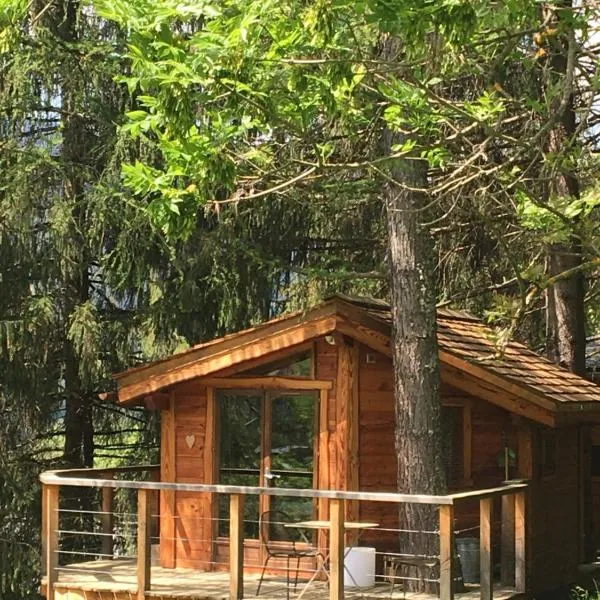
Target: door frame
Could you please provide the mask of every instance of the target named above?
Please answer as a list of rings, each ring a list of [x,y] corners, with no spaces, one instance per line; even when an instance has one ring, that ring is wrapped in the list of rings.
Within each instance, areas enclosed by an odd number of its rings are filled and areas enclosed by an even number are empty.
[[[312,380],[303,380],[304,387],[267,389],[261,388],[233,388],[225,386],[214,386],[214,404],[212,429],[215,433],[213,454],[214,482],[218,484],[220,480],[220,451],[221,433],[220,422],[221,410],[220,395],[224,393],[243,396],[261,397],[260,436],[261,455],[259,463],[258,487],[267,487],[264,475],[266,469],[271,467],[272,421],[272,403],[275,398],[300,395],[311,395],[313,399],[313,432],[312,436],[313,458],[312,487],[316,489],[319,479],[319,451],[321,403],[323,399],[323,394],[318,392],[323,388],[322,382],[315,381],[314,389],[305,385]],[[271,504],[271,497],[262,493],[259,497],[258,516],[269,509]],[[222,543],[230,538],[219,535],[218,526],[214,528],[213,543],[217,542]],[[317,502],[313,501],[313,516],[318,514]],[[214,502],[213,515],[219,513],[218,502]],[[261,561],[265,550],[261,548]],[[257,541],[260,543],[260,533]],[[254,537],[247,540],[254,541]]]

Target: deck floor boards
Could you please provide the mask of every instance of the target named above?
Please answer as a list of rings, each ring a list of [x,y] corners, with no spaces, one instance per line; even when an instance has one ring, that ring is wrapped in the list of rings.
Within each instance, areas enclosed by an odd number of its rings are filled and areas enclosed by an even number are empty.
[[[100,598],[127,597],[136,592],[136,562],[131,559],[116,559],[83,562],[60,567],[56,588],[59,592],[58,598]],[[147,597],[156,599],[167,598],[193,600],[229,600],[229,575],[227,571],[205,572],[183,568],[169,569],[152,566],[151,573],[151,590],[147,593]],[[379,600],[390,599],[390,583],[382,582],[372,587],[356,589],[350,588],[345,589],[345,598],[349,600]],[[285,579],[281,577],[266,576],[258,600],[284,600],[286,596]],[[313,582],[303,595],[304,600],[321,600],[328,597],[326,582]],[[436,600],[438,596],[431,594],[403,593],[401,586],[396,586],[392,600]],[[253,573],[244,575],[245,598],[255,597],[259,575]],[[518,596],[514,589],[495,585],[493,597],[497,600],[508,600]],[[461,600],[479,600],[479,586],[467,586],[467,591],[455,596]],[[299,580],[297,593],[290,593],[291,600],[303,590],[303,582]],[[76,590],[84,593],[77,594]]]

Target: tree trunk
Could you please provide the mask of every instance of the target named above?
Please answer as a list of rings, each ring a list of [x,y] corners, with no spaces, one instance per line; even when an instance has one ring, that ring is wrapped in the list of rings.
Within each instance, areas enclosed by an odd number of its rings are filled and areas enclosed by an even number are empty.
[[[392,179],[398,183],[387,182],[384,191],[387,214],[393,331],[392,337],[395,389],[395,442],[398,461],[398,491],[403,493],[426,494],[443,494],[446,490],[445,474],[442,457],[442,431],[438,348],[436,334],[436,312],[433,273],[433,244],[428,230],[420,224],[426,199],[423,193],[410,191],[406,188],[425,188],[427,181],[427,171],[423,160],[398,160],[391,170]],[[422,504],[402,504],[400,508],[400,547],[403,554],[434,556],[439,553],[439,540],[435,533],[439,527],[436,507]],[[389,131],[384,132],[384,148],[389,152],[393,144],[403,141]],[[407,589],[431,590],[431,586],[424,582],[408,582]]]
[[[547,290],[546,298],[547,310],[547,354],[550,360],[580,375],[585,376],[585,316],[584,305],[585,279],[581,272],[560,281]],[[543,14],[547,32],[561,32],[556,35],[547,34],[547,58],[546,89],[553,90],[568,85],[573,75],[567,71],[571,68],[568,58],[570,44],[576,43],[562,29],[561,10],[572,10],[572,0],[564,0],[544,9]],[[560,156],[566,154],[575,142],[576,124],[573,95],[570,90],[567,102],[549,136],[547,148],[550,155]],[[582,264],[582,251],[580,239],[577,235],[577,222],[572,222],[573,233],[567,242],[550,246],[548,250],[547,269],[550,278]],[[577,173],[570,167],[571,161],[565,160],[555,167],[548,188],[549,199],[558,197],[574,200],[581,196]],[[554,114],[560,110],[563,94],[561,90],[554,101]]]
[[[89,300],[89,261],[86,239],[87,228],[85,202],[85,187],[88,164],[89,148],[95,140],[88,139],[86,123],[81,110],[81,99],[84,93],[82,75],[76,70],[81,66],[76,64],[77,54],[73,53],[72,58],[65,66],[65,70],[61,74],[62,131],[61,159],[64,173],[63,188],[63,200],[70,207],[73,226],[72,236],[64,250],[64,285],[63,308],[65,323],[64,339],[65,433],[63,459],[66,464],[73,467],[93,467],[93,430],[91,401],[82,384],[79,371],[79,360],[68,334],[70,318],[77,306]],[[66,45],[73,45],[79,42],[78,15],[80,8],[80,0],[61,0],[48,14],[48,25],[59,39]]]

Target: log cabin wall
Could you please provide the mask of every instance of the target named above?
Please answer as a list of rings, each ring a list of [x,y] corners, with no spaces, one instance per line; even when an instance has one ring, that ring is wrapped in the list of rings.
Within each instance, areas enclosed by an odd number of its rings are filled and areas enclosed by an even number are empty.
[[[580,540],[579,535],[579,505],[580,501],[578,475],[579,451],[579,439],[577,426],[559,428],[551,431],[534,425],[533,430],[533,481],[530,488],[528,513],[530,545],[528,554],[530,563],[530,589],[532,594],[542,591],[557,588],[566,582],[573,581],[577,573]],[[549,435],[554,447],[555,466],[544,473],[544,435]]]
[[[396,466],[394,440],[393,372],[390,359],[358,343],[337,337],[334,345],[322,338],[314,343],[315,378],[333,381],[333,389],[321,391],[317,435],[318,452],[317,477],[319,489],[360,489],[366,491],[394,491],[396,487]],[[549,589],[575,570],[578,553],[578,512],[577,427],[556,430],[556,475],[535,477],[530,499],[530,532],[536,532],[529,549],[531,589]],[[208,484],[214,481],[216,449],[214,390],[196,380],[174,386],[170,392],[170,407],[161,413],[161,480]],[[504,478],[504,470],[497,460],[503,451],[505,435],[511,449],[519,445],[519,473],[515,470],[510,476],[525,475],[523,469],[533,468],[538,460],[540,428],[531,424],[533,456],[528,456],[517,430],[524,425],[506,411],[448,386],[442,385],[443,401],[452,405],[466,401],[470,405],[471,457],[471,481],[464,482],[462,487],[475,488],[498,485]],[[210,569],[212,561],[226,559],[227,548],[212,543],[215,503],[210,494],[202,495],[170,492],[161,496],[160,560],[163,567],[185,567],[203,570]],[[397,528],[397,508],[392,505],[360,503],[360,514],[346,516],[380,523],[381,528]],[[365,533],[361,543],[391,550],[397,547],[397,533],[381,531]],[[478,506],[461,508],[457,514],[456,530],[466,530],[478,523]],[[329,517],[327,502],[322,500],[317,509],[318,518]],[[249,543],[250,562],[258,560],[257,549]],[[497,519],[495,539],[500,540]],[[356,407],[346,406],[356,401]],[[359,426],[352,429],[352,421]]]
[[[161,480],[185,483],[212,483],[210,461],[215,449],[210,447],[211,427],[207,427],[207,416],[212,393],[208,393],[206,387],[193,380],[174,387],[171,393],[171,405],[169,409],[162,411],[161,434]],[[212,544],[205,542],[213,537],[213,505],[211,495],[180,492],[168,492],[161,495],[160,563],[164,567],[180,567],[204,570],[210,567],[212,559]],[[210,453],[204,451],[208,445]]]
[[[396,468],[394,432],[395,422],[392,359],[361,345],[359,356],[359,489],[366,491],[396,491]],[[454,489],[474,489],[499,485],[505,478],[505,471],[500,461],[504,454],[505,440],[509,447],[516,450],[517,440],[516,428],[509,412],[447,385],[442,385],[442,399],[444,404],[450,406],[465,406],[470,408],[470,435],[471,439],[470,464],[466,466],[467,479],[457,484]],[[379,522],[382,529],[393,529],[398,527],[397,510],[395,506],[378,503],[361,503],[359,520]],[[464,535],[477,536],[479,532],[470,530],[479,523],[479,505],[476,501],[472,505],[462,502],[456,512],[455,529]],[[364,543],[377,546],[379,550],[397,550],[397,534],[393,532],[367,532],[363,536]],[[500,520],[494,520],[494,539],[500,540]],[[512,467],[510,477],[516,477],[516,467]],[[468,443],[469,434],[465,431],[464,443]]]
[[[215,481],[218,437],[215,432],[217,413],[214,389],[203,386],[201,378],[172,387],[170,394],[171,398],[170,407],[161,413],[161,480],[191,483],[210,483]],[[179,492],[170,492],[161,494],[161,516],[160,553],[161,566],[210,570],[216,564],[227,561],[228,541],[215,538],[214,518],[217,504],[211,494],[201,495]],[[333,345],[324,338],[316,340],[314,346],[314,377],[334,382],[332,388],[321,392],[319,403],[318,429],[315,440],[318,445],[317,478],[319,489],[347,489],[349,464],[345,451],[350,419],[345,406],[337,402],[339,369],[343,368],[344,380],[354,367],[351,362],[340,365],[338,355],[341,344],[347,358],[352,356],[353,342],[338,335]],[[260,563],[259,545],[250,541],[245,546],[245,563]],[[319,518],[329,519],[328,501],[319,501],[317,512]],[[320,546],[326,546],[325,535],[321,534]],[[345,398],[353,393],[342,389]]]

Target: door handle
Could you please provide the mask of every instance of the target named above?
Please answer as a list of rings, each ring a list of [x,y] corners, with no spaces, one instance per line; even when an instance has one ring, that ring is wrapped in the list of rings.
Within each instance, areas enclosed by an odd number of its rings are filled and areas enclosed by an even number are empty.
[[[266,487],[269,487],[269,485],[274,479],[281,478],[281,475],[272,473],[270,469],[266,468],[264,473],[264,477],[266,481]]]

